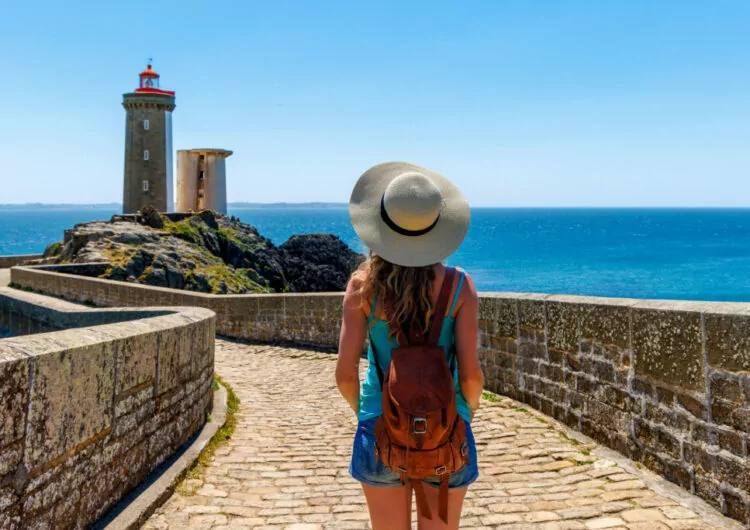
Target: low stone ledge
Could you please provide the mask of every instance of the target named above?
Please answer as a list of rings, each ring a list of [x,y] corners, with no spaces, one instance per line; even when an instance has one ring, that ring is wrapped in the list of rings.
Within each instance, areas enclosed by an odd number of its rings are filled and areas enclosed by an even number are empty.
[[[90,309],[14,289],[0,288],[0,306],[57,324],[80,321],[77,328],[11,337],[0,340],[0,445],[0,528],[11,529],[31,527],[74,528],[91,524],[166,459],[204,424],[206,411],[211,409],[215,322],[215,314],[202,308]]]
[[[0,256],[0,269],[5,268],[10,268],[17,265],[21,265],[27,262],[43,258],[43,254],[32,254],[30,255],[10,255]]]

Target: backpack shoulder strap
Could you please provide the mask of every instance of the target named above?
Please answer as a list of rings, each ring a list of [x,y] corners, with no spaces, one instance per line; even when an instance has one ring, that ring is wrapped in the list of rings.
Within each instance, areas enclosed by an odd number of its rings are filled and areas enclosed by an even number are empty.
[[[369,317],[367,318],[367,322],[368,324],[372,322],[375,318],[376,316],[376,310],[378,298],[377,295],[377,291],[375,291],[373,296],[373,300],[371,306],[371,311]]]
[[[456,273],[456,269],[452,267],[447,269],[443,283],[433,315],[433,319],[430,330],[427,343],[430,345],[437,345],[445,316]]]

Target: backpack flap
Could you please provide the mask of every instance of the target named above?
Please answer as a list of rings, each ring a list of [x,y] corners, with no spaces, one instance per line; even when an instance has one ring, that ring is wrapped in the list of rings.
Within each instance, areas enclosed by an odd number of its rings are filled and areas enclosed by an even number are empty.
[[[416,416],[448,407],[455,398],[452,375],[445,360],[445,355],[443,347],[427,346],[410,346],[392,350],[392,357],[387,384],[392,404],[405,412]]]

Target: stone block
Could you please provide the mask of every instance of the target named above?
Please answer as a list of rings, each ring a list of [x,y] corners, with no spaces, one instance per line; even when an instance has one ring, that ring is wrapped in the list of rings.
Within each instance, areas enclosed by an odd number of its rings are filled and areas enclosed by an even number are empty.
[[[547,301],[547,333],[548,347],[565,352],[577,353],[579,349],[579,320],[580,306],[577,304]]]
[[[668,480],[676,484],[689,491],[691,490],[692,478],[689,467],[685,464],[678,460],[672,460],[664,459],[663,463],[664,467],[664,477]]]
[[[26,419],[29,382],[29,357],[20,351],[5,347],[0,345],[0,454],[2,449],[21,439],[24,434]]]
[[[489,296],[480,296],[478,302],[478,317],[480,321],[485,321],[490,323],[490,333],[502,337],[517,337],[518,333],[517,301],[513,299],[498,298]]]
[[[633,377],[632,384],[632,388],[634,392],[650,397],[655,397],[655,389],[651,383],[643,379],[636,376],[637,377]]]
[[[722,497],[718,482],[711,477],[696,473],[694,477],[695,494],[700,496],[715,508],[721,511],[721,501]]]
[[[695,391],[704,391],[706,382],[702,352],[702,342],[700,314],[695,312],[671,311],[648,309],[633,309],[632,343],[635,374],[642,377]]]
[[[691,424],[691,430],[690,439],[695,442],[698,442],[704,444],[709,444],[713,443],[712,431],[707,423],[700,422],[696,422]]]
[[[519,326],[539,331],[543,331],[545,327],[545,302],[541,300],[518,299],[518,310]]]
[[[580,310],[581,328],[581,338],[591,342],[604,345],[612,345],[618,348],[629,349],[630,310],[629,306],[596,304],[582,305]]]
[[[748,501],[748,495],[740,492],[733,492],[727,489],[723,489],[724,507],[724,514],[734,519],[747,523],[750,528],[750,504]]]
[[[156,391],[157,396],[163,394],[177,387],[180,381],[180,355],[181,335],[178,328],[171,328],[160,332],[158,338],[158,365]]]
[[[31,470],[63,454],[108,429],[112,421],[114,402],[114,366],[115,362],[114,347],[112,341],[96,342],[92,330],[85,329],[55,333],[56,344],[80,341],[88,345],[76,346],[69,344],[57,351],[36,356],[33,371],[34,384],[31,391],[24,459],[27,468]]]
[[[703,419],[704,420],[708,418],[708,409],[707,405],[702,398],[702,396],[695,396],[685,393],[678,393],[676,396],[676,400],[679,405],[688,411],[694,416],[699,419]]]
[[[748,473],[747,464],[745,460],[732,455],[727,455],[720,453],[715,456],[715,473],[717,478],[721,483],[730,485],[736,488],[746,491],[750,491],[750,473]]]
[[[740,380],[727,378],[715,373],[711,375],[711,396],[714,400],[716,398],[732,402],[739,402],[743,400],[743,389]]]
[[[738,456],[745,456],[745,449],[742,436],[734,430],[720,427],[716,427],[714,431],[715,438],[720,448],[728,451]],[[750,469],[750,464],[747,465]]]
[[[523,342],[518,345],[517,352],[517,356],[520,358],[534,359],[538,360],[547,359],[547,354],[546,347],[542,344],[527,342]]]
[[[681,454],[681,443],[679,439],[663,428],[656,428],[651,431],[656,434],[653,447],[659,452],[664,453],[675,459],[679,459]]]
[[[121,393],[154,381],[156,374],[156,360],[158,348],[158,334],[154,332],[146,332],[139,334],[135,334],[118,341],[116,351],[116,382],[115,391],[117,400]],[[138,329],[137,322],[128,324],[134,326],[134,331]]]
[[[197,361],[202,344],[199,343],[199,329],[200,323],[192,323],[187,325],[176,328],[179,338],[179,374],[180,382],[184,382],[192,378],[197,370]]]
[[[745,315],[712,314],[707,312],[704,317],[705,326],[706,348],[709,363],[712,368],[719,368],[731,372],[750,371],[750,321],[750,316]]]

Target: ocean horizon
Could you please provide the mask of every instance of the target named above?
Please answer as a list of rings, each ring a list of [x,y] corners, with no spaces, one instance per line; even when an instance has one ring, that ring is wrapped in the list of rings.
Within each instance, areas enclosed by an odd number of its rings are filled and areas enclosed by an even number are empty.
[[[471,273],[479,291],[526,292],[635,298],[750,302],[750,208],[500,208],[472,207],[472,221],[466,240],[446,263],[460,266]],[[0,255],[41,253],[51,243],[62,240],[64,230],[77,223],[108,219],[121,211],[118,204],[99,205],[0,205]],[[346,204],[318,203],[314,205],[231,203],[228,213],[255,227],[277,245],[296,234],[335,233],[356,251],[365,253],[366,249],[351,228]]]

